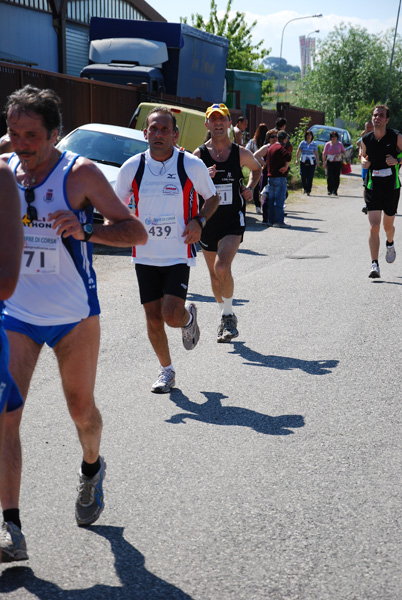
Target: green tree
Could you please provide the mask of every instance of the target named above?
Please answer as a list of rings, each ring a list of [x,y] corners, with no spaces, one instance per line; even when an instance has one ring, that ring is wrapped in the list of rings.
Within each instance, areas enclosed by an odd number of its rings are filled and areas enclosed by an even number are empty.
[[[303,87],[300,97],[300,105],[325,111],[327,122],[332,124],[337,116],[350,121],[361,115],[360,107],[385,101],[393,34],[391,30],[384,35],[369,34],[365,28],[342,25],[335,27],[325,40],[319,40],[313,67],[303,81]],[[395,50],[392,80],[389,97],[389,103],[394,120],[399,120],[401,116],[402,102],[401,91],[402,55],[400,37]]]
[[[262,81],[261,98],[261,102],[263,106],[264,103],[268,103],[272,101],[274,97],[275,89],[274,83],[274,79],[271,78],[267,78]]]
[[[252,29],[256,26],[256,21],[249,26],[245,23],[245,13],[237,11],[231,20],[230,15],[233,0],[228,0],[224,16],[220,19],[217,14],[218,8],[215,0],[211,0],[209,17],[206,22],[203,16],[197,13],[191,15],[192,26],[207,32],[224,37],[229,40],[229,47],[227,61],[227,68],[232,69],[251,71],[256,71],[266,73],[267,69],[263,64],[263,59],[268,56],[270,51],[262,48],[264,42],[262,39],[258,44],[253,44],[252,37]],[[181,21],[186,23],[187,19],[182,17]]]

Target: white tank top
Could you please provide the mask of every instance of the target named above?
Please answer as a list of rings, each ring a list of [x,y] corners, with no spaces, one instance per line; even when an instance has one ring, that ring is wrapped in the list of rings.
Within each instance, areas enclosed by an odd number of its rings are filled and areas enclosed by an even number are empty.
[[[66,178],[78,155],[68,151],[63,153],[58,162],[43,182],[32,187],[35,197],[31,205],[37,209],[38,219],[31,223],[27,215],[27,202],[25,198],[25,188],[18,184],[21,206],[21,213],[24,229],[24,247],[19,280],[14,294],[5,304],[5,312],[12,317],[33,325],[49,326],[73,323],[100,312],[96,286],[96,278],[92,265],[92,243],[87,243],[76,240],[71,237],[63,238],[57,235],[51,223],[47,221],[48,214],[60,210],[69,210],[74,212],[81,223],[91,223],[93,219],[93,207],[78,211],[71,208],[66,195]],[[17,155],[13,154],[9,160],[9,165],[15,174],[20,161]]]
[[[184,169],[184,152],[179,152],[175,150],[171,158],[163,163],[153,160],[148,152],[133,157],[133,166],[138,165],[132,184],[136,209],[136,214],[146,228],[148,235],[148,240],[146,245],[133,248],[132,261],[137,263],[165,266],[180,263],[186,263],[190,266],[195,265],[196,249],[194,244],[185,244],[182,235],[187,224],[198,212],[198,205],[197,196],[192,182]],[[141,174],[138,181],[139,171]]]

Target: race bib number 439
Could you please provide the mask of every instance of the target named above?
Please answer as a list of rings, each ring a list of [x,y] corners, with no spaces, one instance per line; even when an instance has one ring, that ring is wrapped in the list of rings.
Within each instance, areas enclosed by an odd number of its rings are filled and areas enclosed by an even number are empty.
[[[148,234],[151,239],[168,240],[177,239],[177,224],[176,220],[175,215],[160,216],[162,217],[147,216],[145,220],[145,224]]]
[[[21,274],[37,275],[44,274],[59,274],[59,270],[60,256],[59,258],[61,240],[54,230],[48,229],[43,232],[24,231],[24,244],[21,267]]]

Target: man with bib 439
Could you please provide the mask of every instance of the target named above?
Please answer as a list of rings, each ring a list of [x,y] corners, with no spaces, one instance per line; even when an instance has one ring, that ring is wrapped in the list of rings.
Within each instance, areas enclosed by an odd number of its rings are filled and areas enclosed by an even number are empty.
[[[166,107],[155,107],[147,116],[144,135],[149,143],[148,150],[129,159],[121,166],[116,182],[116,193],[127,205],[131,201],[135,208],[135,213],[146,228],[148,235],[148,243],[140,248],[134,246],[132,260],[135,264],[141,300],[145,311],[149,339],[160,363],[159,376],[150,389],[155,393],[168,393],[175,385],[175,370],[172,364],[165,327],[165,323],[171,327],[181,328],[183,344],[187,350],[193,349],[198,342],[200,334],[197,322],[197,310],[193,303],[185,303],[189,279],[190,267],[194,265],[196,256],[195,243],[199,241],[203,227],[218,206],[219,199],[207,169],[202,162],[190,154],[177,148],[178,131],[174,114]],[[201,211],[199,211],[197,193],[207,199]]]
[[[369,278],[380,278],[379,258],[381,217],[383,212],[382,221],[386,236],[386,251],[385,258],[387,263],[393,263],[396,257],[394,242],[394,235],[395,231],[394,222],[397,211],[400,194],[399,165],[401,160],[399,156],[402,151],[402,135],[398,132],[387,127],[389,120],[389,108],[384,105],[377,105],[374,109],[372,115],[373,130],[362,137],[360,149],[361,162],[363,169],[367,169],[365,181],[365,198],[370,226],[369,243],[372,263]]]
[[[219,307],[221,318],[218,328],[217,343],[225,343],[238,336],[237,318],[233,311],[234,282],[231,270],[233,260],[243,239],[245,228],[246,201],[251,202],[253,198],[253,190],[259,182],[261,173],[261,166],[250,151],[230,141],[228,132],[231,122],[229,110],[224,104],[215,104],[206,109],[206,126],[212,138],[195,150],[194,154],[204,162],[213,180],[220,197],[219,207],[203,230],[200,243],[209,271],[213,293]],[[247,167],[250,171],[247,187],[243,183],[242,167]]]

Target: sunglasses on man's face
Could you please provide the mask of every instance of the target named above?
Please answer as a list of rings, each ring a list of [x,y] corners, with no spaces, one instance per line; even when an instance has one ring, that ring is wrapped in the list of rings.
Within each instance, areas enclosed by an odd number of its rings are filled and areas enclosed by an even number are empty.
[[[270,139],[275,139],[279,136],[275,135],[272,135],[271,134]]]
[[[38,220],[38,215],[36,207],[32,206],[32,204],[35,200],[35,193],[33,188],[25,188],[25,199],[27,203],[27,215],[30,221],[34,221]]]

